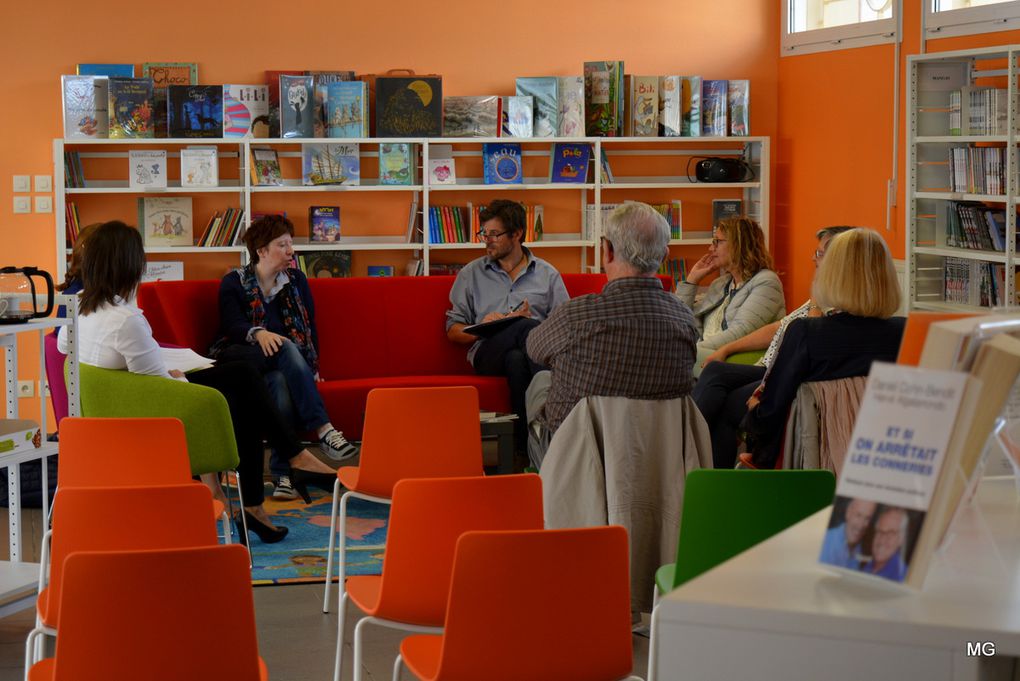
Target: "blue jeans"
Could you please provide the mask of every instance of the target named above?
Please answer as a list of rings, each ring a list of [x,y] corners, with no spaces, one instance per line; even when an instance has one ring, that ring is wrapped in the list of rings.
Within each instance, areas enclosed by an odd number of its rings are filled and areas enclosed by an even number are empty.
[[[278,410],[288,423],[296,424],[303,431],[317,431],[319,427],[329,422],[329,418],[317,389],[314,374],[297,347],[291,340],[285,339],[280,349],[271,357],[265,357],[258,345],[231,345],[220,354],[221,361],[232,359],[245,359],[255,364],[262,372],[268,388]],[[270,459],[270,470],[273,475],[289,475],[289,464],[274,451]]]

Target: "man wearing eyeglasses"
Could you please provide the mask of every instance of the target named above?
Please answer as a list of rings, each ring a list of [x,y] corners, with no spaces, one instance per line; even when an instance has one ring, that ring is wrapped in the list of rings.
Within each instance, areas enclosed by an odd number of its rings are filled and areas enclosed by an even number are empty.
[[[480,212],[481,229],[477,235],[485,245],[486,255],[467,264],[458,274],[450,293],[451,309],[447,312],[446,327],[448,338],[455,342],[470,346],[467,357],[478,375],[507,377],[512,409],[518,416],[515,426],[515,446],[518,453],[524,454],[527,450],[525,392],[535,372],[542,368],[529,361],[524,344],[530,331],[546,318],[555,307],[568,300],[569,296],[558,271],[547,262],[535,256],[523,244],[526,222],[525,207],[514,201],[496,199]],[[493,335],[484,338],[464,332],[465,326],[496,321],[505,318],[521,318]]]
[[[664,289],[656,274],[668,250],[670,231],[667,221],[656,211],[644,203],[628,202],[609,215],[603,239],[602,262],[608,281],[601,293],[578,297],[558,308],[528,336],[527,351],[533,362],[551,367],[551,371],[538,374],[529,390],[527,402],[532,433],[528,448],[533,463],[540,464],[553,435],[576,404],[587,396],[615,396],[647,400],[667,400],[690,394],[693,383],[693,369],[699,332],[691,308]]]

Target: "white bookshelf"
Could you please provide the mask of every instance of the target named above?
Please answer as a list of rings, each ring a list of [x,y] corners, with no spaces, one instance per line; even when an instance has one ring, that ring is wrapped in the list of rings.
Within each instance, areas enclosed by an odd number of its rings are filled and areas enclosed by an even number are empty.
[[[662,201],[651,197],[669,192],[674,199],[711,202],[711,198],[741,198],[745,211],[761,223],[768,239],[770,235],[769,174],[769,137],[715,138],[438,138],[282,139],[219,138],[215,139],[54,139],[54,204],[58,279],[64,274],[69,246],[65,239],[66,202],[88,196],[121,195],[128,197],[222,195],[229,205],[245,211],[245,227],[249,224],[253,197],[263,194],[306,195],[308,205],[340,203],[343,216],[343,195],[355,193],[374,196],[371,201],[418,203],[424,243],[411,243],[403,236],[358,236],[345,236],[336,243],[308,243],[308,239],[295,239],[295,250],[407,251],[410,258],[422,259],[427,273],[431,254],[447,252],[482,254],[482,243],[429,243],[428,215],[432,204],[483,204],[495,196],[520,197],[529,204],[543,204],[543,194],[576,196],[578,214],[573,232],[558,232],[547,216],[543,240],[525,244],[541,253],[543,249],[573,250],[578,252],[578,271],[598,271],[600,262],[601,204],[637,200]],[[420,183],[411,185],[380,185],[376,177],[362,177],[360,185],[303,186],[300,176],[285,174],[283,186],[252,186],[249,170],[251,148],[273,147],[282,159],[301,158],[301,143],[328,143],[332,142],[357,143],[362,159],[378,158],[380,143],[408,143],[416,146]],[[550,156],[555,142],[586,143],[592,146],[593,181],[584,183],[550,183],[547,175],[525,177],[523,184],[487,184],[479,177],[459,176],[456,184],[430,184],[423,170],[436,145],[452,145],[454,162],[465,167],[479,158],[484,143],[518,143],[531,173],[537,166],[527,159]],[[127,181],[129,148],[166,148],[168,159],[179,158],[181,148],[195,145],[216,146],[222,175],[229,164],[236,163],[237,179],[222,179],[217,187],[198,189],[182,188],[172,169],[166,190],[141,192],[130,188]],[[752,181],[725,183],[697,183],[685,174],[693,159],[707,156],[744,157],[755,171]],[[598,163],[604,152],[610,163],[639,168],[641,159],[669,165],[669,172],[658,175],[615,174],[613,183],[602,183]],[[210,247],[146,247],[147,254],[236,254],[240,265],[248,259],[242,246]],[[86,187],[65,189],[64,152],[77,151],[85,168]],[[711,242],[711,224],[690,224],[691,235],[669,241],[671,247],[706,246]],[[210,216],[198,213],[193,216],[194,238],[199,238]],[[89,180],[90,162],[106,164],[103,179]],[[585,207],[596,206],[594,224],[584,233]],[[110,168],[121,162],[124,158],[122,176],[110,179]]]
[[[1016,268],[1018,136],[1017,76],[1020,45],[908,56],[909,74],[907,223],[906,238],[907,272],[905,291],[908,308],[948,312],[981,312],[1000,305],[1013,305],[1016,300]],[[1003,149],[1003,193],[987,193],[984,186],[967,186],[973,191],[959,192],[951,183],[952,148],[994,147]],[[949,226],[953,202],[971,202],[1005,213],[1004,251],[982,245],[952,243]],[[977,134],[971,129],[969,89],[962,90],[960,134],[950,134],[953,92],[963,88],[992,88],[1004,90],[1005,120],[993,134]],[[955,165],[956,172],[966,171],[970,175],[991,174],[998,169],[994,165],[975,168],[969,163]],[[989,237],[988,225],[976,221],[969,226],[971,235],[980,238]],[[996,114],[983,106],[974,106],[975,123]],[[993,294],[982,304],[982,281],[985,272]],[[966,266],[971,284],[965,285],[961,273]]]

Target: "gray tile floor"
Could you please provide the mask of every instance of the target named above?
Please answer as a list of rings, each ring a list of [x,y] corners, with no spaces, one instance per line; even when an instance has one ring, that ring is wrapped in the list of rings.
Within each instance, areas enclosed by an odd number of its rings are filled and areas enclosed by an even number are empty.
[[[334,662],[337,622],[335,610],[328,615],[321,612],[323,585],[293,585],[254,588],[254,597],[260,649],[273,681],[327,681],[332,678]],[[31,610],[0,619],[0,681],[15,681],[23,678],[24,639],[35,621]],[[364,677],[366,681],[391,680],[393,662],[404,632],[381,627],[368,626],[365,634]],[[38,510],[26,510],[22,517],[26,528],[25,547],[36,547],[39,543],[41,520]],[[353,654],[351,643],[356,616],[349,607],[346,628],[344,681],[353,678],[352,666]],[[634,635],[634,673],[644,678],[647,664],[648,640]],[[6,511],[0,513],[0,527],[6,528]],[[406,671],[402,678],[407,681],[413,678]],[[31,554],[27,559],[36,560]]]

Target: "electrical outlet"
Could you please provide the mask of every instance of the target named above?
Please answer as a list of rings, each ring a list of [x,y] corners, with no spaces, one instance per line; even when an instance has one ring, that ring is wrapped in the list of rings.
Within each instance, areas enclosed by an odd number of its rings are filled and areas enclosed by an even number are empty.
[[[13,192],[30,192],[30,177],[27,175],[13,175]]]
[[[34,175],[34,191],[38,193],[52,192],[52,177],[49,175]]]
[[[28,380],[18,380],[17,387],[19,398],[30,398],[34,396],[35,392],[34,385],[34,381]]]
[[[13,196],[13,212],[16,214],[24,214],[31,213],[31,197],[27,196]]]
[[[45,397],[50,397],[51,393],[50,392],[50,387],[47,381],[40,381],[40,388],[42,392]]]
[[[52,213],[52,197],[47,195],[48,196],[35,196],[35,213]]]

